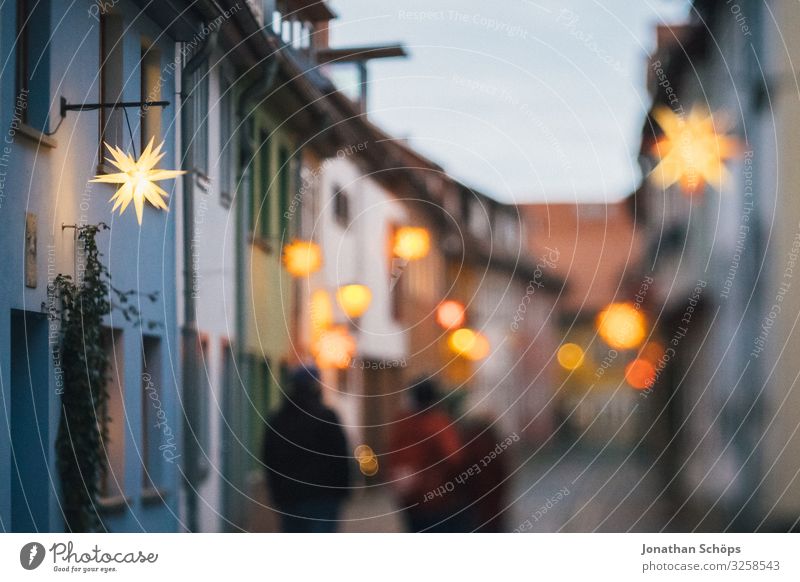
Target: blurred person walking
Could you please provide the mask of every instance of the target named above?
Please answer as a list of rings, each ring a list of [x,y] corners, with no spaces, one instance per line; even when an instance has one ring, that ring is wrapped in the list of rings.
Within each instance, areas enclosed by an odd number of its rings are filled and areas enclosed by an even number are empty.
[[[461,506],[458,495],[454,494],[455,486],[453,479],[461,465],[461,441],[450,417],[436,405],[438,400],[438,387],[432,379],[425,379],[415,382],[410,388],[411,408],[403,413],[393,425],[389,437],[389,451],[386,456],[390,480],[400,503],[404,510],[404,516],[409,532],[456,532],[465,530],[463,518],[458,512]]]
[[[458,490],[469,521],[469,530],[484,533],[494,533],[506,531],[503,514],[506,505],[507,481],[509,473],[507,459],[504,453],[509,442],[513,442],[513,438],[500,439],[490,420],[476,417],[466,420],[460,430],[464,444],[464,450],[461,475],[458,482],[463,486]]]
[[[346,438],[337,414],[323,404],[318,370],[304,367],[293,371],[290,377],[290,390],[281,407],[268,421],[263,447],[262,459],[265,465],[267,481],[276,509],[281,513],[282,530],[287,533],[304,532],[319,533],[336,531],[342,505],[347,496],[350,483],[350,465]]]

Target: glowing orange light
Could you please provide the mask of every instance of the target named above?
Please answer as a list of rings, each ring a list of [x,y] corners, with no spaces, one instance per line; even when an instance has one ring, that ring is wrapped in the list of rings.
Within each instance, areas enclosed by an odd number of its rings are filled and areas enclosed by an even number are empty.
[[[360,317],[369,307],[373,295],[367,286],[358,284],[353,284],[340,287],[337,291],[337,301],[344,312],[348,317],[353,318]]]
[[[483,359],[489,355],[491,348],[489,341],[484,335],[469,328],[461,328],[451,333],[448,342],[449,348],[456,353],[470,360],[477,361]]]
[[[596,320],[596,326],[599,334],[608,345],[616,349],[632,349],[638,347],[646,337],[646,321],[642,313],[630,303],[612,303],[599,313]]]
[[[319,338],[324,331],[333,324],[333,306],[329,294],[323,290],[317,290],[312,293],[310,304],[310,317],[312,329],[314,337]]]
[[[448,300],[443,302],[438,306],[436,316],[437,323],[442,327],[446,329],[450,329],[457,328],[463,325],[466,317],[464,305],[458,301]]]
[[[309,241],[295,241],[290,244],[286,245],[284,249],[283,258],[284,264],[287,270],[292,276],[297,277],[307,276],[319,270],[322,265],[322,255],[320,247],[316,243]]]
[[[316,359],[317,363],[320,368],[334,368],[343,369],[348,367],[356,351],[356,342],[344,326],[338,326],[327,329],[321,334],[316,346]]]
[[[361,463],[359,463],[359,468],[362,473],[366,476],[371,477],[377,474],[379,469],[379,466],[377,458],[374,458],[369,461]]]
[[[356,447],[354,455],[359,464],[360,471],[366,476],[373,476],[378,472],[379,466],[377,457],[372,449],[369,445],[363,444]]]
[[[677,115],[671,108],[659,107],[652,113],[665,135],[654,145],[654,153],[661,159],[649,178],[661,188],[666,188],[678,181],[685,193],[692,194],[700,192],[706,182],[719,190],[730,175],[724,163],[739,152],[739,142],[734,138],[717,133],[713,118],[708,112],[699,107],[693,108],[687,117]]]
[[[424,228],[420,227],[401,227],[396,230],[393,251],[396,256],[408,260],[417,260],[423,258],[428,254],[430,247],[430,239],[428,231]]]
[[[559,349],[557,353],[557,360],[562,367],[568,370],[574,370],[578,368],[583,364],[585,357],[584,350],[578,345],[574,343],[564,343]]]
[[[354,451],[354,455],[356,459],[360,462],[366,461],[370,459],[375,457],[374,451],[370,446],[365,444],[361,444],[356,447]]]
[[[630,386],[638,390],[646,389],[652,386],[656,378],[656,370],[652,363],[640,358],[632,360],[626,367],[625,372],[625,378]]]

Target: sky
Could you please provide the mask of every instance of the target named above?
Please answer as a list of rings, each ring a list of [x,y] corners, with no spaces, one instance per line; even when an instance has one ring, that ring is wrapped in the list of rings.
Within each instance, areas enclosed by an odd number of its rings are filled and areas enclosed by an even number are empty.
[[[369,64],[369,113],[371,120],[395,136],[408,139],[412,145],[464,183],[504,202],[611,202],[629,195],[641,178],[636,161],[640,132],[649,101],[645,87],[647,56],[654,48],[656,24],[681,22],[688,12],[688,0],[503,0],[492,2],[469,0],[335,0],[330,3],[338,17],[331,25],[331,45],[340,47],[403,42],[411,57],[376,61]],[[333,77],[344,90],[353,89],[354,71],[342,65]]]

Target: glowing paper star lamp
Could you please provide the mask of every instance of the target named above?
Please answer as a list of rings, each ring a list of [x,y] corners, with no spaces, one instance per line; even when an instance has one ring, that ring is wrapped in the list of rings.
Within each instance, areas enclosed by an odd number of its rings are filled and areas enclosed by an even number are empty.
[[[492,349],[488,340],[484,335],[469,328],[462,328],[453,332],[448,339],[448,344],[451,350],[460,355],[470,360],[476,361],[485,358]]]
[[[173,178],[186,173],[186,171],[153,169],[166,153],[161,152],[164,142],[153,148],[153,137],[137,160],[118,148],[105,144],[113,159],[105,159],[120,171],[116,173],[98,175],[89,182],[119,184],[119,188],[109,201],[114,202],[112,212],[118,208],[121,216],[132,200],[135,208],[138,222],[141,226],[145,199],[157,208],[167,211],[168,207],[163,200],[168,198],[168,193],[154,182]]]
[[[307,276],[319,270],[322,264],[322,256],[320,247],[316,243],[309,241],[295,241],[284,247],[283,260],[285,266],[287,270],[292,276],[297,277]]]
[[[574,370],[578,368],[583,364],[585,356],[582,348],[578,345],[574,343],[564,343],[559,349],[557,353],[557,359],[560,365],[565,369],[570,370]]]
[[[596,319],[596,326],[599,334],[608,345],[616,349],[632,349],[638,347],[646,337],[646,321],[642,313],[630,303],[612,303],[599,313]]]
[[[373,295],[367,286],[358,284],[353,284],[340,287],[337,291],[337,301],[346,315],[351,318],[356,318],[361,316],[369,307]]]
[[[443,302],[438,306],[436,314],[436,320],[439,325],[445,329],[451,329],[460,327],[464,324],[466,315],[464,305],[458,301],[452,300],[448,300]]]
[[[667,107],[660,107],[653,112],[653,116],[665,134],[656,143],[652,151],[661,159],[650,175],[650,180],[663,189],[677,182],[686,193],[693,194],[701,190],[706,182],[719,190],[729,177],[729,173],[725,165],[725,161],[735,156],[740,149],[737,139],[716,132],[712,116],[699,107],[694,107],[687,117],[680,116]]]
[[[317,344],[317,351],[316,356],[317,364],[322,368],[333,368],[344,369],[349,365],[356,351],[356,344],[354,339],[343,326],[337,326],[324,331],[321,335]]]
[[[652,363],[641,358],[637,358],[628,364],[625,371],[625,378],[629,385],[638,390],[643,390],[652,386],[656,378],[656,370]]]
[[[396,256],[408,260],[417,260],[423,258],[428,254],[430,247],[430,239],[428,231],[424,228],[420,227],[401,227],[396,230],[393,251]]]

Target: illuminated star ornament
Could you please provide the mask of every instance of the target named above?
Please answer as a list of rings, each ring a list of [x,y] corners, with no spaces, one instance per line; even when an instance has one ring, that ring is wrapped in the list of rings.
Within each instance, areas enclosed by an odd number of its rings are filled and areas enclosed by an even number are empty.
[[[739,142],[734,138],[716,131],[713,116],[699,107],[694,107],[687,117],[678,115],[669,108],[661,107],[653,111],[653,116],[665,134],[654,145],[653,151],[659,158],[659,163],[650,175],[650,179],[658,186],[665,189],[678,181],[686,194],[694,194],[701,191],[706,182],[719,191],[730,176],[724,162],[734,157],[739,151]]]
[[[106,158],[108,162],[121,171],[117,173],[98,175],[90,182],[120,184],[119,188],[109,202],[114,202],[112,212],[118,208],[120,215],[125,211],[129,204],[133,201],[139,225],[141,226],[145,199],[156,208],[168,211],[164,200],[168,197],[168,193],[154,182],[171,179],[187,172],[180,170],[153,169],[166,153],[161,152],[164,142],[154,148],[152,137],[138,160],[118,148],[105,144],[114,159]]]

